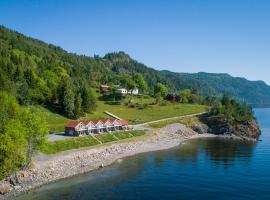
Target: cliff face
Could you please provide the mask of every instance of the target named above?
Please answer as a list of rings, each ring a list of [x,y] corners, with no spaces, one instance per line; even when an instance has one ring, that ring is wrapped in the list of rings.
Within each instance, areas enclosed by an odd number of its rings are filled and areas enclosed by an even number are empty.
[[[258,139],[261,133],[261,131],[257,122],[255,119],[251,119],[253,120],[238,122],[240,121],[229,122],[226,118],[218,116],[204,116],[203,118],[202,116],[202,121],[209,127],[208,132],[215,134],[230,135],[234,135],[238,136],[242,138],[251,139]]]

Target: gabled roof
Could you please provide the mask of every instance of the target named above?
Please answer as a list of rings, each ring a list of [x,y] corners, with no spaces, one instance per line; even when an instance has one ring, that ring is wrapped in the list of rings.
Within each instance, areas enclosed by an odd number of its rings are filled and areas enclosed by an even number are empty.
[[[80,121],[85,125],[88,125],[90,123],[94,125],[95,125],[92,120],[89,120],[85,119]]]
[[[104,123],[108,122],[112,123],[113,119],[111,118],[105,118],[100,120]]]
[[[102,119],[92,120],[93,123],[96,124],[99,122],[102,122],[104,124],[109,121],[111,123],[115,120],[111,118],[104,118]]]
[[[100,122],[104,123],[99,119],[97,120],[91,120],[94,125],[98,124]]]
[[[126,120],[122,119],[118,121],[120,122],[119,123],[123,126],[129,125],[128,124],[128,122]]]
[[[90,123],[91,123],[95,126],[99,123],[100,123],[104,124],[108,122],[112,124],[115,122],[119,123],[121,126],[125,126],[129,124],[128,123],[127,121],[122,119],[120,120],[113,118],[105,118],[105,119],[89,120],[86,119],[78,121],[79,120],[73,120],[69,121],[69,123],[65,125],[65,128],[75,128],[81,123],[86,126],[87,125]]]
[[[65,125],[65,128],[74,128],[78,126],[81,122],[81,121],[72,120],[68,122],[69,123]]]

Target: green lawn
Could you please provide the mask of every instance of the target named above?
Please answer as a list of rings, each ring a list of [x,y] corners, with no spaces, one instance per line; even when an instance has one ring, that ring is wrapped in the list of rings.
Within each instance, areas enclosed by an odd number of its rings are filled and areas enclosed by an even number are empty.
[[[97,139],[103,143],[109,142],[117,140],[112,134],[106,133],[108,134],[103,134],[95,136]]]
[[[118,132],[114,134],[118,139],[123,139],[133,137],[133,135],[131,134],[127,134],[124,132]]]
[[[165,106],[155,105],[148,106],[147,108],[141,110],[137,108],[131,108],[124,105],[112,105],[104,104],[106,103],[99,101],[97,111],[92,114],[87,115],[87,118],[97,118],[97,116],[104,117],[105,114],[103,114],[104,111],[108,111],[120,117],[121,118],[128,120],[130,124],[136,124],[141,123],[167,118],[192,114],[196,113],[203,112],[206,110],[206,106],[200,105],[191,104],[169,103]]]
[[[148,125],[152,128],[161,128],[166,126],[167,125],[176,123],[180,123],[180,119],[169,119],[171,120],[167,120],[163,121],[150,124]]]
[[[48,144],[43,148],[42,152],[48,154],[53,154],[64,151],[84,147],[88,147],[100,144],[97,140],[90,136],[85,136],[83,137],[79,137],[70,139],[60,140],[52,142],[48,142]],[[114,135],[120,140],[128,138],[140,136],[145,134],[145,131],[128,131],[124,132],[117,132],[110,134],[96,135],[95,137],[100,141],[103,143],[113,142],[118,140],[112,135]]]
[[[62,115],[61,115],[57,113],[53,112],[46,108],[41,106],[28,106],[28,108],[32,111],[36,113],[40,116],[46,120],[49,131],[62,132],[64,132],[64,126],[70,119],[67,118]]]
[[[188,118],[183,118],[171,119],[155,123],[150,124],[148,125],[152,128],[160,128],[165,127],[165,126],[170,124],[179,123],[183,124],[187,126],[191,126],[192,124],[200,122],[198,121],[200,120],[196,117],[186,117]]]
[[[158,105],[151,105],[144,109],[133,108],[123,105],[124,104],[118,105],[109,105],[102,101],[98,101],[98,106],[96,111],[90,114],[87,114],[85,118],[92,119],[105,118],[109,116],[104,113],[104,111],[108,111],[124,119],[128,120],[130,124],[135,124],[147,122],[160,119],[191,114],[202,112],[206,110],[206,106],[190,104],[170,103],[164,106]],[[37,113],[42,117],[48,122],[48,127],[50,131],[63,132],[64,130],[64,126],[69,120],[69,119],[61,115],[51,111],[48,109],[41,106],[30,106],[30,109]],[[136,99],[133,101],[152,101],[152,99],[146,99],[144,100]]]

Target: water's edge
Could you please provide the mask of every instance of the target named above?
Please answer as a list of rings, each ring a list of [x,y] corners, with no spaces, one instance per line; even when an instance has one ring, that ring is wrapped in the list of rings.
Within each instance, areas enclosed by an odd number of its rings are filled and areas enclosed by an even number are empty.
[[[239,200],[252,199],[269,200],[270,180],[270,152],[269,148],[270,142],[270,109],[256,109],[255,113],[262,130],[262,134],[258,142],[252,142],[244,140],[234,140],[222,137],[208,138],[200,138],[192,140],[190,135],[182,141],[176,144],[174,148],[159,151],[134,154],[118,160],[108,167],[98,170],[92,170],[91,172],[58,181],[54,183],[45,185],[17,198],[19,200],[56,200],[60,199],[73,200],[77,199],[88,200],[90,196],[93,199],[110,199],[114,200],[125,199],[133,200],[142,199],[195,199],[203,200],[218,199],[224,200],[231,199]],[[169,144],[176,139],[169,135],[163,135],[156,138],[155,142],[161,140]],[[149,143],[142,143],[145,148],[154,141],[149,141]]]
[[[13,191],[7,196],[0,196],[0,199],[8,198],[12,198],[39,187],[43,185],[51,183],[67,178],[88,172],[97,169],[101,167],[110,165],[119,159],[146,152],[164,150],[178,146],[182,142],[190,139],[208,137],[217,137],[216,135],[208,134],[199,134],[181,124],[172,124],[158,130],[159,131],[152,134],[153,130],[147,130],[149,135],[141,140],[130,142],[124,142],[96,148],[76,150],[68,152],[61,153],[51,157],[49,156],[40,160],[35,161],[33,169],[21,172],[17,174],[18,184],[13,187]]]

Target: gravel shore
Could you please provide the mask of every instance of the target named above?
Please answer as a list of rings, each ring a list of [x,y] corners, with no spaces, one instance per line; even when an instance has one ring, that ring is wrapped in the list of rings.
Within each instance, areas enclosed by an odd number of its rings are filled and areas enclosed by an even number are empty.
[[[155,130],[148,128],[146,135],[117,143],[109,144],[93,148],[86,148],[69,151],[52,155],[40,155],[35,158],[33,164],[33,169],[19,172],[13,179],[12,184],[5,182],[0,183],[0,187],[6,187],[7,190],[10,189],[9,197],[25,192],[42,185],[79,174],[91,171],[92,170],[109,165],[116,161],[118,159],[144,152],[153,151],[171,148],[177,146],[182,142],[189,139],[201,137],[216,137],[215,135],[209,134],[199,134],[191,129],[181,124],[172,124],[163,128]],[[0,195],[0,199],[4,199],[4,196]]]

